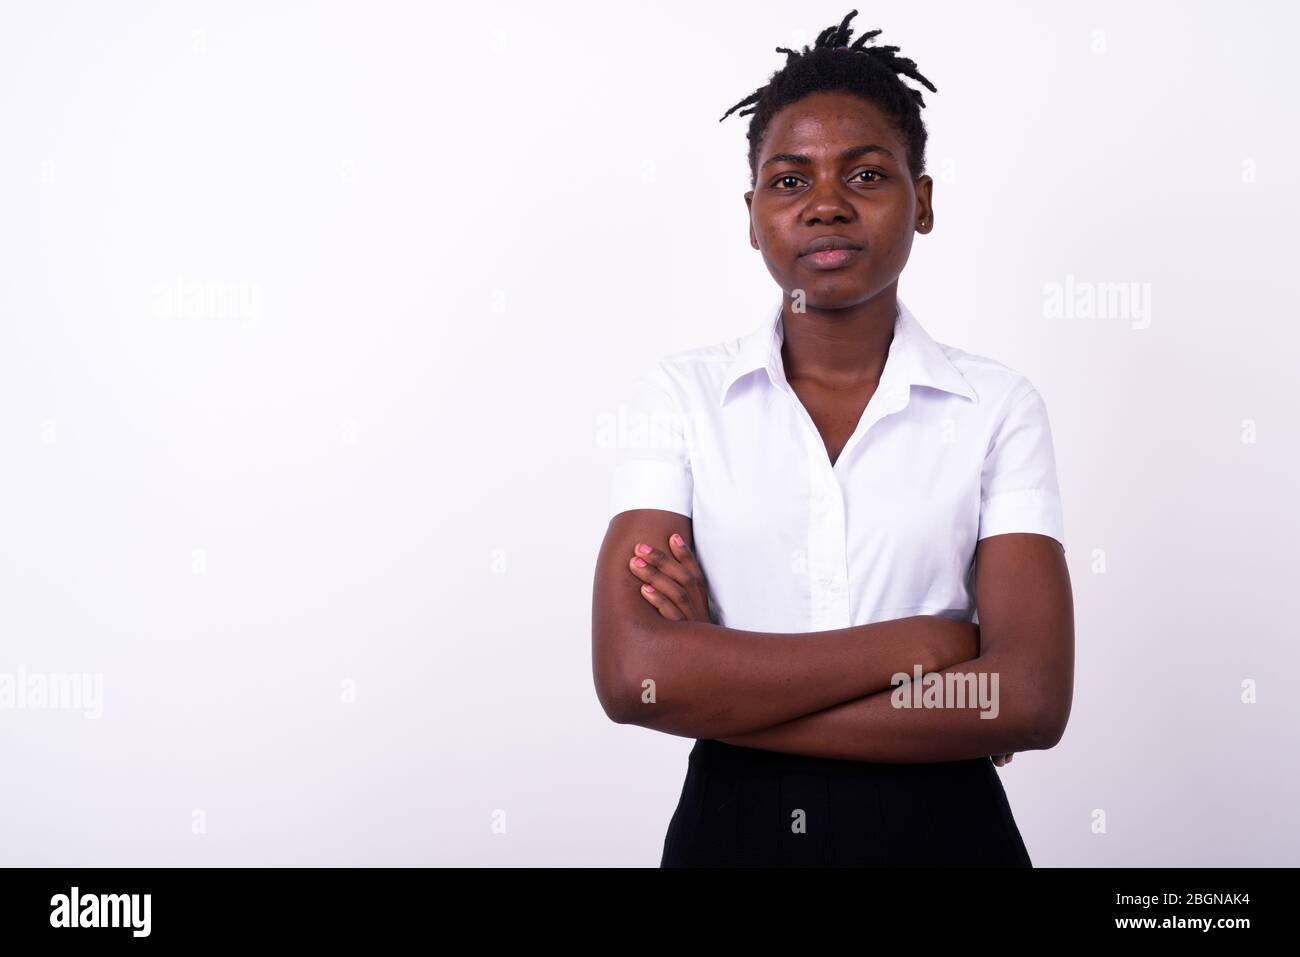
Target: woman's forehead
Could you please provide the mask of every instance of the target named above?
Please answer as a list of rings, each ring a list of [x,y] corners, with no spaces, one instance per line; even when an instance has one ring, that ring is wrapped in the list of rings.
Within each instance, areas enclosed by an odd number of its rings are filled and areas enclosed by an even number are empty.
[[[765,132],[762,145],[762,153],[796,152],[812,155],[836,153],[846,147],[875,143],[894,149],[902,147],[902,140],[893,122],[874,104],[860,97],[849,94],[830,96],[816,93],[784,108],[773,117]]]

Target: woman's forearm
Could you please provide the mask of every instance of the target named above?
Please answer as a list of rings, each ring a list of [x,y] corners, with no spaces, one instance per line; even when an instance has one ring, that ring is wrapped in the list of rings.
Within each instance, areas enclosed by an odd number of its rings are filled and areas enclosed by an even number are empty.
[[[847,760],[899,763],[950,761],[1052,747],[1061,734],[1052,710],[1046,707],[1030,676],[1022,670],[1000,668],[996,658],[980,658],[936,672],[944,688],[956,689],[958,679],[966,690],[966,706],[959,707],[953,695],[933,693],[929,700],[942,706],[927,707],[914,682],[833,706],[818,712],[752,732],[720,738],[724,743],[757,749]]]
[[[916,665],[929,672],[978,655],[978,626],[935,616],[912,617],[815,633],[779,634],[744,631],[695,621],[634,624],[619,642],[623,649],[621,722],[689,737],[718,739],[766,729],[889,688],[895,673],[911,674]]]

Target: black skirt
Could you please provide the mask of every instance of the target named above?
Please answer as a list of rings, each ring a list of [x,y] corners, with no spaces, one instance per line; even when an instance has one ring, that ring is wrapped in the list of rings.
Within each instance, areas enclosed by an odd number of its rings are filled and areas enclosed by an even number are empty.
[[[937,763],[890,764],[819,758],[741,747],[701,738],[690,753],[684,785],[665,837],[660,867],[803,866],[988,866],[1033,867],[990,757]]]

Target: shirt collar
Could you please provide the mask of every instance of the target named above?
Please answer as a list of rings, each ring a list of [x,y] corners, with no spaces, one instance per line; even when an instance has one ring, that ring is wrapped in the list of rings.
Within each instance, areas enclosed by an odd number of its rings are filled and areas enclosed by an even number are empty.
[[[978,396],[966,379],[947,357],[939,344],[929,335],[902,301],[898,299],[894,335],[877,391],[906,394],[912,385],[922,385],[963,396],[978,403]],[[732,386],[744,375],[764,368],[773,385],[784,379],[781,351],[783,341],[782,300],[759,328],[740,338],[737,352],[728,366],[721,389],[720,404],[725,404]]]

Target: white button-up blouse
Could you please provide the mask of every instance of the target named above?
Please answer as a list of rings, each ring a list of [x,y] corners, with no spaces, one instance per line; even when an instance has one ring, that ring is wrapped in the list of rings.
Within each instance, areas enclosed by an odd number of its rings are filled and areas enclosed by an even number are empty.
[[[817,428],[785,377],[781,353],[784,332],[780,304],[761,327],[737,340],[669,355],[653,364],[633,386],[629,405],[620,411],[619,459],[614,469],[610,515],[631,509],[663,509],[692,518],[696,553],[707,579],[716,622],[737,629],[785,633],[814,632],[921,614],[975,621],[971,574],[977,539],[1012,532],[1039,533],[1064,543],[1062,511],[1048,417],[1043,400],[1028,379],[1000,363],[934,341],[900,300],[892,342],[877,390],[833,466]]]

